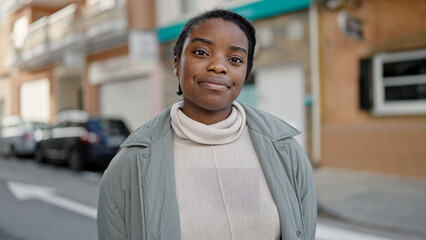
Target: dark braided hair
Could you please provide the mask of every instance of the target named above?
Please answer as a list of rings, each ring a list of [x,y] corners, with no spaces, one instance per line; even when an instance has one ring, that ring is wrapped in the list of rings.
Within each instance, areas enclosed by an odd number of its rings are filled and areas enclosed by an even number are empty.
[[[188,21],[185,25],[178,38],[174,47],[174,55],[180,62],[181,55],[183,50],[183,46],[186,39],[190,33],[193,27],[199,24],[204,22],[209,19],[218,18],[235,23],[245,34],[248,40],[249,47],[248,52],[248,59],[247,64],[246,79],[249,77],[253,63],[254,51],[256,43],[255,30],[252,24],[245,18],[240,15],[230,11],[221,9],[216,9],[204,13],[194,17]],[[177,93],[179,95],[183,94],[180,84],[179,85],[179,89]]]

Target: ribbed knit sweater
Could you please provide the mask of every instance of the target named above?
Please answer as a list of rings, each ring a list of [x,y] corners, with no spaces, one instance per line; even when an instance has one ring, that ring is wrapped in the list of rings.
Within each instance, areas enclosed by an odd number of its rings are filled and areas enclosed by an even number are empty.
[[[190,118],[181,111],[184,102],[180,101],[173,105],[171,111],[172,126],[174,131],[173,140],[176,187],[181,229],[181,239],[212,240],[242,239],[247,240],[274,240],[280,238],[280,226],[278,212],[276,206],[269,189],[251,140],[246,124],[246,116],[243,108],[238,102],[234,102],[231,114],[226,120],[210,125],[205,125]]]

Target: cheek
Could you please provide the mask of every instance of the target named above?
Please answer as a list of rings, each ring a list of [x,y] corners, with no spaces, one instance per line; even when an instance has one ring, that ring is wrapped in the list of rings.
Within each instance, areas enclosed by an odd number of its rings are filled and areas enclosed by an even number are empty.
[[[246,72],[245,69],[242,73],[242,71],[238,71],[235,75],[235,78],[233,79],[238,79],[234,81],[234,84],[239,87],[241,88],[243,85],[245,81],[246,76]]]
[[[198,78],[197,77],[198,75],[203,73],[205,68],[202,62],[198,61],[186,60],[188,61],[182,62],[180,69],[180,77],[181,77],[183,81],[191,81]]]
[[[192,76],[191,69],[187,66],[189,65],[182,65],[182,67],[180,69],[180,77],[181,81],[188,82],[189,79],[191,79],[191,74]]]

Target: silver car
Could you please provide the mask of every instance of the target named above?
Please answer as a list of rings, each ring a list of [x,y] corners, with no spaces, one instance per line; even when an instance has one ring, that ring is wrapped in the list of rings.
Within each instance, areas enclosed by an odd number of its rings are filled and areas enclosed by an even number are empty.
[[[19,116],[8,116],[2,119],[0,130],[0,154],[5,155],[23,156],[28,155],[33,155],[35,151],[36,142],[35,138],[35,134],[37,130],[43,129],[47,126],[45,123],[39,122],[34,122],[26,121],[22,120]]]

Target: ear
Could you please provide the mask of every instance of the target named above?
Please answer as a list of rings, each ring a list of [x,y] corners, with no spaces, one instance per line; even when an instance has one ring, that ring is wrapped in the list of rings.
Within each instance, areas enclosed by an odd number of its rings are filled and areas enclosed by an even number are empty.
[[[174,58],[174,75],[178,77],[179,77],[179,62],[176,56]]]

